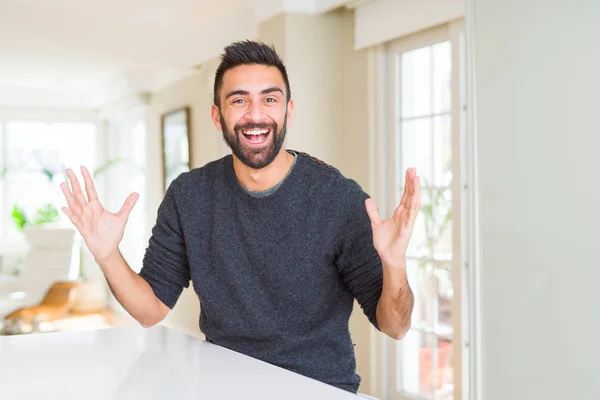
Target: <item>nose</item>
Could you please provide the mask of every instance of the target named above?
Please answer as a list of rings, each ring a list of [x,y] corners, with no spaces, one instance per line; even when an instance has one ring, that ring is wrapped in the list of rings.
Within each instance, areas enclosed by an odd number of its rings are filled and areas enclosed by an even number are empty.
[[[246,119],[247,119],[254,122],[259,122],[263,120],[264,118],[264,114],[263,105],[261,101],[251,101],[249,104],[248,109],[246,115]]]

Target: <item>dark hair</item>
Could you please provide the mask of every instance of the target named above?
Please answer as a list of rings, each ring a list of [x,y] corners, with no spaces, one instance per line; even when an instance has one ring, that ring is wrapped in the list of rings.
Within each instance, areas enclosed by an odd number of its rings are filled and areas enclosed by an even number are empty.
[[[214,85],[214,104],[220,107],[219,93],[223,85],[223,77],[226,71],[242,65],[263,65],[276,67],[280,72],[286,86],[286,100],[289,101],[291,97],[291,93],[289,81],[285,67],[274,47],[260,42],[245,40],[246,41],[235,42],[225,47],[224,52],[221,56],[221,62],[216,71]]]

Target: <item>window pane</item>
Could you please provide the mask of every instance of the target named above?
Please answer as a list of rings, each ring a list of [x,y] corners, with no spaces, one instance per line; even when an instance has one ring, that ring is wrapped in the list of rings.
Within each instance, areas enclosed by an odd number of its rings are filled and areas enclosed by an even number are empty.
[[[451,94],[451,49],[450,42],[446,41],[433,46],[433,112],[436,113],[448,112],[450,110]]]
[[[431,191],[432,200],[431,203],[433,206],[432,213],[428,213],[430,211],[426,206],[425,215],[429,223],[431,228],[430,232],[431,236],[431,248],[433,252],[433,257],[438,260],[451,260],[453,255],[453,249],[452,230],[453,226],[452,222],[452,195],[450,187],[437,188]]]
[[[404,181],[404,172],[409,167],[416,167],[423,186],[428,186],[432,184],[432,167],[433,163],[432,158],[432,118],[423,118],[419,119],[406,121],[401,124],[401,140],[398,141],[400,147],[397,151],[397,154],[401,154],[402,166],[402,170],[399,174],[402,184]]]
[[[415,224],[413,228],[412,236],[407,249],[407,256],[412,258],[431,257],[431,253],[429,249],[427,238],[429,237],[430,226],[425,224],[429,222],[423,212],[419,212],[415,221]],[[421,199],[422,207],[431,203],[430,191],[425,188],[421,192]],[[396,204],[399,204],[401,197],[403,188],[401,187],[397,196]]]
[[[59,154],[61,164],[73,168],[75,172],[79,172],[79,165],[85,165],[92,172],[97,167],[96,152],[96,129],[94,125],[88,124],[52,124],[50,133],[55,151]]]
[[[442,186],[450,186],[452,181],[452,148],[451,125],[451,115],[435,116],[433,122],[433,165],[434,185],[439,187]]]
[[[421,209],[416,219],[412,237],[407,250],[408,257],[419,258],[424,257],[428,259],[447,260],[451,260],[453,255],[452,224],[452,208],[451,187],[437,188],[424,185],[421,189]],[[397,195],[397,202],[399,202],[403,188],[400,188]]]
[[[453,400],[454,389],[452,355],[452,341],[439,337],[438,340],[437,350],[438,356],[436,372],[435,386],[434,389],[435,390],[434,397],[437,400]]]
[[[65,180],[64,171],[66,167],[72,167],[81,180],[79,165],[84,164],[94,171],[96,160],[95,126],[90,124],[57,124],[51,125],[35,122],[12,122],[7,124],[7,132],[6,142],[8,158],[7,188],[6,193],[7,202],[6,206],[12,211],[13,206],[18,205],[29,219],[35,219],[36,212],[44,205],[51,204],[59,211],[64,201],[59,185]],[[8,226],[9,235],[16,236],[20,235],[12,222]],[[59,218],[66,220],[63,214],[59,212]]]
[[[435,320],[437,320],[437,316],[434,316],[434,302],[436,298],[434,276],[432,275],[433,269],[433,265],[429,263],[413,259],[407,259],[407,275],[414,297],[414,305],[411,322],[413,327],[433,329]]]
[[[49,144],[49,138],[47,134],[47,125],[43,123],[33,122],[11,122],[7,124],[7,151],[8,167],[11,173],[14,172],[36,171],[40,168],[36,158],[40,155],[30,150],[33,145],[36,148],[47,148]]]
[[[432,359],[437,357],[437,339],[435,335],[424,333],[412,328],[406,335],[403,340],[396,345],[397,353],[397,360],[401,360],[403,367],[398,368],[397,382],[398,382],[397,390],[404,393],[417,397],[433,398],[433,383],[432,376],[434,371]]]
[[[5,154],[4,147],[4,132],[3,130],[4,126],[1,120],[0,123],[0,155],[3,155],[0,158],[0,220],[0,239],[5,235],[5,220],[7,212],[6,213],[7,208],[4,203],[5,191],[5,180],[7,161],[4,155]],[[3,265],[2,264],[2,260],[0,260],[0,272],[2,272]],[[2,243],[0,243],[0,254],[3,249]]]
[[[405,52],[401,56],[401,106],[402,110],[401,114],[403,118],[407,118],[416,116],[432,114],[432,73],[431,69],[432,57],[432,50],[431,46],[421,48]]]
[[[437,301],[437,321],[435,321],[436,326],[435,329],[436,333],[441,334],[449,340],[451,340],[453,331],[452,322],[452,303],[454,291],[452,279],[452,267],[450,263],[445,263],[438,266],[434,271],[434,284],[436,289]]]
[[[453,372],[451,364],[452,350],[452,342],[438,337],[434,334],[426,333],[411,329],[402,341],[402,346],[399,342],[396,347],[398,360],[402,360],[404,368],[399,368],[397,380],[398,384],[397,390],[412,396],[431,399],[453,399]]]

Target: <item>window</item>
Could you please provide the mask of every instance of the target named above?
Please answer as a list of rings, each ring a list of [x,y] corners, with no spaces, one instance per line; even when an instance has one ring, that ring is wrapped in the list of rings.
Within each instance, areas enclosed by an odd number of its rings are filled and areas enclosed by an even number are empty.
[[[59,211],[64,203],[59,185],[64,181],[64,166],[71,166],[77,171],[77,165],[86,164],[93,168],[96,163],[96,126],[91,123],[50,123],[35,121],[13,121],[0,122],[0,172],[0,236],[2,260],[0,267],[4,272],[12,272],[22,264],[27,248],[23,234],[17,227],[13,220],[13,213],[16,209],[31,222],[43,217],[50,219],[57,218],[59,222],[68,222],[66,217]]]
[[[423,399],[460,399],[462,358],[461,327],[462,322],[460,212],[461,183],[460,162],[462,103],[458,92],[460,87],[460,52],[458,46],[462,24],[456,22],[403,38],[388,44],[386,51],[388,60],[388,102],[390,106],[388,114],[387,161],[393,171],[388,178],[388,186],[395,189],[388,194],[388,209],[393,210],[399,202],[404,188],[404,171],[409,167],[415,166],[421,179],[422,208],[416,222],[407,256],[407,275],[415,296],[415,305],[412,318],[412,327],[403,340],[391,343],[390,370],[393,374],[390,390],[394,399],[418,398]]]
[[[4,174],[2,193],[2,222],[0,230],[3,239],[10,240],[18,239],[21,235],[10,218],[13,207],[18,206],[28,216],[33,218],[36,211],[45,204],[49,204],[59,210],[64,203],[59,185],[64,181],[64,170],[66,166],[72,167],[79,174],[77,166],[84,164],[93,168],[96,164],[96,128],[94,124],[78,123],[49,123],[25,121],[9,121],[4,124],[2,155]]]

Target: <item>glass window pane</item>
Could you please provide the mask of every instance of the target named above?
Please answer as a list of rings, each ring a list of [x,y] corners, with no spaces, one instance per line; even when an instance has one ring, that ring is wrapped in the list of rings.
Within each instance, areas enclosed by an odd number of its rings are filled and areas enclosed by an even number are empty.
[[[446,339],[451,340],[453,331],[452,322],[452,303],[454,291],[452,277],[452,267],[450,263],[439,264],[434,271],[434,284],[436,289],[437,301],[437,314],[435,324],[435,332],[445,337]]]
[[[416,259],[407,259],[407,277],[414,295],[414,306],[411,320],[412,326],[422,328],[433,328],[434,320],[432,301],[435,297],[434,289],[435,290],[432,273],[433,269],[432,265]]]
[[[419,254],[428,259],[432,259],[433,258],[436,245],[437,234],[436,225],[435,203],[437,195],[436,189],[430,186],[423,186],[421,189],[421,209],[419,213],[419,218],[423,218],[424,236],[419,244],[421,247],[421,251]]]
[[[428,234],[430,227],[425,225],[429,222],[426,217],[427,217],[423,212],[419,212],[415,221],[415,224],[413,228],[412,236],[407,249],[407,256],[412,258],[431,257],[431,252],[429,249],[427,238],[431,235]],[[431,204],[430,190],[423,188],[421,192],[421,197],[422,207],[427,204]],[[402,187],[398,194],[396,204],[399,204],[402,193]]]
[[[451,96],[451,46],[449,41],[436,44],[432,47],[433,61],[433,112],[437,114],[438,113],[448,112],[450,110]]]
[[[412,328],[403,339],[401,344],[397,343],[397,360],[401,361],[403,367],[398,368],[398,374],[397,378],[398,386],[398,391],[417,397],[432,399],[434,398],[434,382],[437,381],[438,369],[433,367],[439,364],[439,360],[438,341],[436,336],[432,334],[422,332]]]
[[[7,160],[6,160],[4,148],[4,124],[0,120],[0,155],[2,155],[0,158],[0,214],[0,239],[5,235],[5,220],[7,212],[7,209],[4,202],[5,192],[5,184]],[[0,272],[2,272],[2,261],[0,258]],[[0,253],[3,249],[2,243],[0,245]]]
[[[36,148],[47,148],[49,144],[49,138],[47,134],[48,129],[47,124],[36,122],[11,122],[7,124],[7,151],[8,167],[11,173],[16,172],[31,172],[39,170],[38,160],[35,158],[40,155],[30,150],[33,145]]]
[[[439,187],[444,186],[450,186],[452,181],[452,147],[451,124],[451,115],[435,116],[433,122],[433,167],[434,185]]]
[[[421,118],[419,119],[406,121],[401,123],[401,138],[398,142],[399,148],[396,153],[401,155],[402,171],[398,172],[403,186],[404,180],[404,173],[407,168],[412,167],[416,167],[418,173],[421,178],[421,185],[429,187],[432,183],[432,168],[433,164],[432,157],[432,118]]]
[[[437,188],[431,191],[432,198],[431,203],[433,206],[432,213],[426,208],[425,213],[431,228],[431,247],[434,258],[438,260],[451,260],[453,255],[453,249],[452,230],[453,226],[452,221],[452,195],[450,186],[449,187]]]
[[[407,118],[411,117],[431,114],[432,110],[432,73],[431,69],[432,59],[432,50],[431,46],[425,47],[405,52],[401,56],[401,92],[402,96],[401,100],[402,118]]]
[[[8,170],[6,182],[7,187],[6,191],[7,207],[11,210],[17,204],[29,219],[34,219],[38,210],[46,204],[52,204],[58,212],[64,203],[65,203],[59,186],[61,182],[65,181],[64,173],[65,167],[72,167],[74,171],[80,178],[79,165],[85,164],[92,172],[96,165],[96,155],[95,126],[91,124],[55,124],[51,125],[37,122],[11,122],[7,124],[6,136],[6,142],[8,158]],[[8,228],[10,236],[20,235],[12,222]],[[59,211],[57,216],[65,222],[66,217]]]
[[[59,156],[59,164],[72,168],[80,176],[79,169],[80,165],[85,165],[92,173],[97,166],[96,151],[96,127],[91,124],[52,124],[50,131],[50,136],[52,139],[53,149]]]
[[[439,400],[453,400],[454,388],[452,354],[452,341],[439,337],[438,336],[437,353],[437,365],[434,383],[435,384],[434,391],[434,399]]]
[[[402,346],[399,342],[396,347],[398,360],[401,360],[403,368],[399,367],[397,379],[398,385],[397,390],[415,397],[431,399],[445,399],[449,400],[453,398],[452,342],[432,334],[411,329],[402,341]]]

